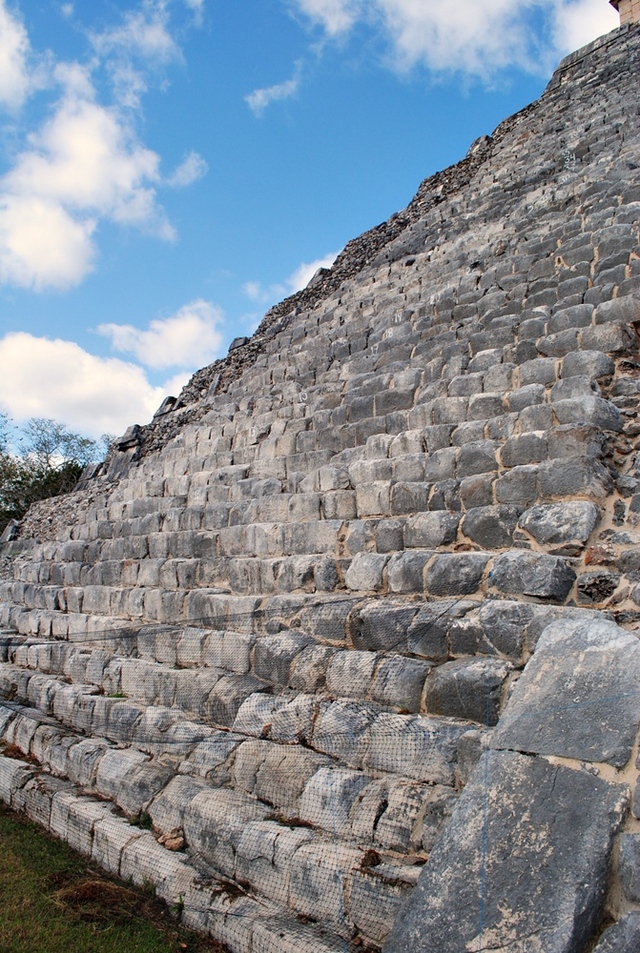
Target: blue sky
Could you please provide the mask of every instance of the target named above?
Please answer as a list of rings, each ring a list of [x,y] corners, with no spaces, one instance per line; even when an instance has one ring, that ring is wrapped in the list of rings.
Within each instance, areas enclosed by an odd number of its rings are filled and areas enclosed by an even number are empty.
[[[121,432],[131,422],[146,422],[168,392],[176,393],[194,370],[225,354],[232,337],[252,332],[269,306],[306,283],[320,264],[328,264],[347,241],[407,205],[423,178],[463,157],[471,142],[540,94],[560,57],[617,25],[619,17],[604,0],[299,0],[0,0],[0,406],[18,423],[31,416],[50,416],[89,436]]]

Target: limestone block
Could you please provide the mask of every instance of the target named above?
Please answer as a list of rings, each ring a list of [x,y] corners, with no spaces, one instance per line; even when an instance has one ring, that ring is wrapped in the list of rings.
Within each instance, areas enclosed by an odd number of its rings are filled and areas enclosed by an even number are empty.
[[[255,915],[255,924],[252,935],[252,950],[256,953],[344,953],[344,941],[341,937],[332,935],[326,930],[315,925],[307,926],[295,920],[276,918],[264,919],[262,912],[258,909]],[[248,947],[235,947],[239,950]]]
[[[227,783],[230,778],[230,763],[233,753],[244,740],[243,736],[235,735],[229,732],[212,731],[206,737],[193,746],[187,758],[180,764],[180,771],[185,774],[189,774],[207,779],[217,785]]]
[[[640,900],[640,835],[631,833],[623,833],[619,840],[619,850],[618,873],[623,893],[627,901],[637,904]]]
[[[67,750],[65,766],[65,773],[73,783],[83,788],[89,788],[94,784],[97,771],[100,760],[107,748],[107,743],[101,740],[83,739],[70,746]]]
[[[415,592],[424,592],[424,576],[425,568],[434,555],[431,551],[414,550],[409,552],[397,553],[390,558],[387,568],[387,574],[389,590],[394,593]]]
[[[382,864],[374,867],[354,871],[352,878],[350,898],[350,911],[356,927],[367,939],[381,944],[389,934],[402,903],[410,894],[414,885],[409,879],[405,879],[400,869],[388,864]]]
[[[538,465],[517,465],[498,478],[495,487],[496,500],[502,504],[513,504],[525,507],[529,506],[537,500],[538,494]]]
[[[482,658],[461,659],[445,663],[432,672],[426,682],[426,702],[427,710],[434,714],[474,721],[489,727],[497,723],[500,712],[504,683],[513,668],[509,662],[496,659]]]
[[[136,815],[145,809],[153,797],[167,785],[175,773],[170,767],[156,763],[151,763],[146,755],[134,750],[109,750],[103,755],[97,771],[96,786],[99,792],[113,800],[129,815]]]
[[[91,856],[94,830],[96,824],[100,821],[113,816],[113,808],[111,804],[87,798],[79,797],[74,793],[62,790],[53,797],[51,808],[50,831],[64,840],[75,850],[87,856]]]
[[[144,834],[126,844],[121,854],[120,875],[123,880],[130,880],[135,886],[143,886],[148,883],[154,885],[156,894],[170,905],[181,902],[197,875],[195,870],[180,860],[178,855],[167,850],[158,843],[151,833]]]
[[[289,743],[302,740],[309,741],[318,707],[320,701],[314,696],[300,695],[293,699],[272,695],[254,694],[243,703],[239,710],[233,726],[233,731],[241,735],[266,738],[283,743]]]
[[[416,607],[389,603],[364,602],[352,613],[351,624],[353,643],[357,649],[369,650],[406,651],[407,639],[407,631],[416,613]]]
[[[383,713],[372,723],[369,735],[368,749],[362,765],[365,770],[369,769],[433,783],[453,784],[457,743],[468,727],[451,723],[434,718]]]
[[[247,823],[237,845],[236,876],[239,880],[250,884],[257,891],[275,902],[286,906],[288,902],[292,859],[297,850],[313,838],[312,831],[300,828],[291,829],[270,821]]]
[[[356,698],[365,698],[368,694],[375,669],[378,662],[378,657],[375,653],[362,651],[343,651],[336,653],[327,671],[327,689],[332,695],[337,696]]]
[[[628,762],[640,721],[640,698],[636,688],[640,670],[640,645],[634,636],[610,622],[596,618],[591,621],[578,619],[555,622],[546,629],[538,642],[536,651],[518,682],[492,739],[494,746],[596,762],[606,762],[620,768]],[[553,719],[546,717],[549,710],[555,711]]]
[[[407,659],[397,656],[392,658],[384,659],[379,666],[371,688],[371,698],[383,705],[395,707],[410,712],[420,712],[422,693],[426,677],[431,668],[431,664],[413,659]]]
[[[288,686],[290,679],[290,671],[292,663],[302,650],[311,644],[311,638],[303,634],[290,631],[260,638],[255,645],[254,662],[254,671],[256,676],[275,686]]]
[[[604,302],[598,305],[596,312],[596,323],[601,324],[612,322],[618,322],[628,324],[632,324],[640,318],[640,298],[633,295],[624,295]],[[628,246],[624,249],[623,254],[628,256]]]
[[[430,594],[440,597],[469,595],[475,593],[481,585],[485,569],[489,559],[489,554],[485,553],[453,553],[436,555],[427,572],[426,579],[426,588]]]
[[[290,672],[290,684],[292,688],[308,693],[312,693],[321,689],[325,683],[327,670],[335,654],[335,650],[328,647],[317,645],[310,645],[301,652],[293,661]]]
[[[387,805],[376,826],[375,831],[374,843],[386,849],[405,854],[420,848],[419,816],[429,790],[424,784],[395,780],[390,781],[387,794]]]
[[[321,755],[298,746],[285,746],[277,744],[268,744],[262,748],[262,755],[255,771],[252,791],[259,799],[273,805],[290,816],[300,816],[299,801],[305,787],[316,772],[327,764],[327,758]]]
[[[492,505],[493,506],[475,507],[468,510],[462,523],[462,532],[470,539],[486,550],[505,548],[512,545],[514,531],[518,522],[521,510],[518,506]]]
[[[345,575],[345,584],[349,590],[366,592],[380,590],[383,586],[383,573],[389,560],[389,556],[363,552],[355,555]]]
[[[362,791],[369,784],[369,778],[359,772],[336,768],[326,767],[317,771],[307,783],[300,799],[300,817],[307,823],[341,837],[349,836],[351,830],[351,821],[350,816],[353,806]]]
[[[249,673],[251,668],[251,651],[255,643],[256,636],[252,633],[232,631],[223,631],[210,632],[205,639],[202,656],[204,665],[226,670],[226,671],[241,675]]]
[[[587,945],[600,918],[606,888],[613,837],[625,810],[624,790],[589,774],[510,752],[493,752],[486,766],[479,765],[461,797],[450,823],[438,841],[412,895],[402,909],[384,947],[385,953],[402,953],[413,948],[430,953],[454,953],[490,942],[497,949],[527,950],[534,942],[541,950],[570,953]],[[535,889],[531,889],[531,871],[545,871],[536,876]]]
[[[423,801],[423,809],[421,825],[421,842],[423,850],[430,853],[433,849],[440,835],[449,822],[458,799],[459,793],[446,786],[436,785],[430,786]],[[466,775],[464,771],[467,766],[464,762],[464,755],[470,752],[470,746],[465,747],[465,743],[474,732],[468,732],[461,740],[458,751],[458,759],[457,772],[462,783],[466,784],[471,773],[482,753],[482,735],[478,731],[479,741],[472,764],[469,758],[470,769]]]
[[[566,379],[576,376],[586,376],[597,379],[614,374],[615,364],[608,355],[598,351],[581,350],[573,352],[565,356],[562,363],[562,378]]]
[[[543,404],[545,396],[545,387],[539,383],[530,383],[510,393],[507,397],[509,408],[512,412],[519,413],[528,407]]]
[[[429,453],[425,461],[425,481],[430,482],[449,479],[455,477],[460,452],[458,448],[447,446]]]
[[[609,401],[597,396],[583,396],[557,400],[553,403],[553,411],[559,424],[586,423],[606,431],[621,432],[623,428],[623,420],[617,407]]]
[[[599,942],[595,948],[594,953],[635,953],[640,947],[640,913],[632,912],[624,915],[617,923],[605,930]]]
[[[535,553],[513,551],[502,554],[495,559],[488,580],[490,586],[507,595],[523,595],[552,600],[559,603],[564,603],[576,579],[576,573],[563,558]]]
[[[407,521],[404,532],[404,538],[405,544],[408,548],[433,549],[448,545],[454,541],[456,537],[459,520],[457,515],[443,511],[437,512],[426,512],[412,517]]]
[[[52,803],[53,799],[58,792],[68,791],[71,786],[61,779],[52,777],[45,774],[41,774],[28,781],[21,791],[21,803],[20,808],[29,818],[45,828],[49,828],[50,824]]]
[[[321,711],[313,733],[313,747],[317,750],[333,757],[343,763],[357,768],[361,767],[366,756],[369,743],[369,729],[378,714],[378,708],[373,704],[338,700]]]
[[[207,700],[206,707],[206,717],[215,725],[231,727],[242,704],[252,695],[257,692],[266,691],[267,687],[264,683],[250,676],[231,675],[222,677],[217,683]]]
[[[294,855],[291,866],[290,905],[301,914],[331,924],[342,932],[353,933],[348,914],[348,892],[353,869],[359,867],[362,853],[358,850],[341,846],[332,842],[323,843],[315,842],[300,847]]]
[[[155,828],[166,833],[184,826],[184,814],[190,802],[199,794],[208,789],[207,785],[200,780],[178,775],[158,794],[149,807],[148,812],[152,819]]]
[[[523,513],[519,521],[519,526],[533,537],[541,545],[550,549],[551,553],[557,555],[576,556],[582,551],[598,522],[600,515],[596,505],[587,501],[567,501],[562,503],[536,506]]]
[[[245,827],[251,821],[265,820],[269,809],[240,792],[222,789],[214,790],[202,790],[185,808],[183,826],[187,842],[191,849],[201,855],[204,861],[229,878],[235,875],[235,849]]]
[[[142,836],[142,832],[129,824],[126,820],[116,817],[107,817],[96,822],[93,833],[92,852],[92,859],[101,867],[116,877],[120,877],[120,864],[122,852],[130,842]]]

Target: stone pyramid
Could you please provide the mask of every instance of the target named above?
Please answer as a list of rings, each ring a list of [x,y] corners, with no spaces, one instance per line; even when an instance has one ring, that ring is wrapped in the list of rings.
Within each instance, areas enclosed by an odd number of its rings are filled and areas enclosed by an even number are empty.
[[[121,878],[154,885],[188,925],[209,933],[235,953],[335,953],[339,951],[561,953],[640,950],[640,792],[637,787],[640,714],[640,347],[640,26],[631,23],[563,60],[541,99],[474,144],[464,161],[424,182],[406,210],[356,240],[302,292],[271,310],[252,339],[235,341],[226,359],[197,373],[177,400],[167,399],[150,425],[129,429],[107,461],[71,495],[35,506],[2,551],[0,682],[0,796]]]

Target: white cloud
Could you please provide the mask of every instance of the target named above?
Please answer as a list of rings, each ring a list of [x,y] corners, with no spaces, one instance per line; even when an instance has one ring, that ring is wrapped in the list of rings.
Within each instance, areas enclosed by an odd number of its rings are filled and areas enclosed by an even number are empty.
[[[159,319],[151,321],[147,330],[138,329],[131,325],[103,324],[97,328],[98,332],[111,340],[112,347],[118,351],[134,355],[145,366],[156,369],[179,368],[195,368],[204,366],[222,355],[222,335],[219,329],[223,319],[222,311],[205,300],[196,300],[184,306],[174,315],[166,319]]]
[[[204,13],[204,0],[185,0],[186,6],[193,12],[196,25],[201,25]]]
[[[74,6],[72,2],[68,2],[61,5],[61,12],[64,17],[69,18],[74,15]]]
[[[289,0],[313,22],[321,24],[329,36],[347,33],[358,21],[366,22],[381,33],[388,46],[390,65],[402,71],[421,65],[435,71],[455,71],[488,80],[501,69],[512,66],[531,72],[546,72],[559,56],[586,43],[617,25],[617,16],[604,0],[500,0],[457,0],[445,3],[440,0]],[[538,29],[532,26],[534,16],[542,18],[546,31],[546,40]]]
[[[97,437],[104,433],[121,433],[133,422],[143,423],[149,420],[165,396],[164,388],[151,385],[140,367],[115,358],[101,358],[90,354],[74,342],[38,337],[23,332],[9,333],[0,340],[0,365],[3,369],[0,379],[0,403],[16,421],[21,422],[32,416],[50,417],[65,423],[73,430]]]
[[[88,71],[75,64],[58,66],[55,74],[65,89],[53,115],[29,140],[29,147],[17,157],[13,167],[0,181],[0,280],[38,290],[48,287],[63,287],[78,283],[90,271],[96,252],[92,238],[98,219],[105,218],[121,224],[134,225],[163,239],[173,239],[174,233],[156,199],[155,185],[160,182],[159,156],[139,143],[121,112],[98,105]]]
[[[181,56],[180,51],[169,31],[169,14],[164,0],[143,0],[140,10],[125,12],[122,24],[98,34],[92,34],[93,44],[100,55],[114,52],[136,56],[155,64],[161,65]]]
[[[361,8],[360,0],[294,0],[300,10],[314,22],[321,24],[331,37],[347,31],[353,26],[357,19]]]
[[[573,0],[569,2],[561,0],[556,5],[554,29],[554,38],[557,49],[562,52],[568,52],[578,49],[598,36],[608,32],[619,26],[619,14],[608,4],[599,0]]]
[[[185,158],[168,179],[167,184],[173,187],[180,188],[189,186],[206,175],[208,170],[208,166],[205,160],[196,152],[192,150]]]
[[[0,0],[0,103],[12,109],[20,107],[26,97],[30,83],[26,60],[29,52],[29,42],[27,33],[23,25],[17,17],[11,15],[5,4],[5,0]]]
[[[320,268],[330,268],[337,256],[337,253],[333,253],[309,263],[303,263],[291,274],[287,280],[287,285],[291,294],[306,287],[309,282]]]
[[[301,263],[289,277],[282,283],[276,283],[266,286],[258,281],[248,281],[243,286],[243,292],[249,299],[257,304],[267,307],[306,287],[309,282],[320,268],[330,268],[339,253],[332,253],[309,263]],[[248,318],[252,320],[256,317],[252,313]]]
[[[268,106],[275,101],[282,101],[291,98],[297,93],[300,83],[302,66],[301,62],[296,62],[295,67],[294,74],[292,78],[282,83],[265,88],[257,89],[245,96],[245,100],[256,117],[261,117]]]

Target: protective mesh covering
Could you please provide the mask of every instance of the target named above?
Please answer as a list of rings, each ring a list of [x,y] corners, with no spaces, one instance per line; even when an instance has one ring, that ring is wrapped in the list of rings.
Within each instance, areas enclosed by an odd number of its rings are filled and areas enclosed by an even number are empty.
[[[236,953],[380,949],[429,860],[454,850],[455,818],[467,818],[482,847],[484,793],[499,804],[505,784],[482,774],[490,741],[513,689],[520,691],[545,629],[558,622],[570,635],[596,621],[638,627],[639,451],[640,188],[637,116],[627,93],[639,71],[639,31],[634,26],[564,61],[541,101],[503,125],[462,164],[423,184],[409,214],[370,249],[363,235],[352,271],[343,255],[344,282],[308,310],[293,312],[261,332],[195,402],[124,438],[107,467],[74,495],[33,508],[15,541],[4,545],[0,593],[0,796],[124,879],[153,884],[191,926],[209,932]],[[492,754],[506,777],[533,761]],[[484,899],[483,852],[472,888]],[[480,791],[480,822],[464,797]],[[595,634],[626,643],[616,627]]]

